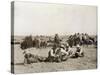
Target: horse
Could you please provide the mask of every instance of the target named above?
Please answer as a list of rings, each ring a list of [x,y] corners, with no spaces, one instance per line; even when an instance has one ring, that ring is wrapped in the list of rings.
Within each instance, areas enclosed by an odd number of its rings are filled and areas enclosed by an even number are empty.
[[[47,47],[47,41],[43,39],[41,39],[40,43],[40,47],[45,48]]]

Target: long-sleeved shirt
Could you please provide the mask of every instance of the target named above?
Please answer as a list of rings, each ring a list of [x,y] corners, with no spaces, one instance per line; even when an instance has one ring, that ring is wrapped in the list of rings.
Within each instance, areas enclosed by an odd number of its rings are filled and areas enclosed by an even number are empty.
[[[55,54],[53,50],[52,48],[49,52],[50,56],[53,56],[54,58]]]

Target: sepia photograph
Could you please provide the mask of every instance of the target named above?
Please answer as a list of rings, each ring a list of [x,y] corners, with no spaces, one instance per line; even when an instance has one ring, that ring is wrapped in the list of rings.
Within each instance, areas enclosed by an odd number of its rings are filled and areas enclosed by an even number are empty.
[[[97,42],[98,42],[97,37],[98,37],[97,32],[97,6],[85,5],[64,4],[57,3],[59,4],[51,3],[32,2],[14,1],[12,2],[11,3],[11,72],[16,74],[29,73],[51,72],[66,71],[83,70],[96,69],[97,67]]]

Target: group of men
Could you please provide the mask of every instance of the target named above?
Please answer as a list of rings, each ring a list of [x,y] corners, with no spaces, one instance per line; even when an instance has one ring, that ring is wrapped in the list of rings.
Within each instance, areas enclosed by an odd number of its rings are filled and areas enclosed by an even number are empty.
[[[29,52],[31,51],[25,50],[24,51],[24,56],[25,58],[24,63],[30,63],[28,64],[35,62],[48,62],[46,61],[51,62],[58,62],[65,61],[69,58],[73,58],[82,57],[84,56],[84,51],[82,50],[80,45],[78,43],[73,50],[73,48],[70,48],[69,44],[67,43],[68,42],[64,43],[59,42],[61,41],[58,35],[56,34],[54,38],[54,43],[53,47],[49,50],[48,55],[49,56],[45,58],[34,55]]]
[[[67,60],[68,58],[72,58],[83,57],[84,56],[84,52],[81,48],[80,44],[77,44],[74,49],[70,48],[69,44],[67,42],[62,44],[60,39],[58,35],[59,34],[55,34],[54,41],[54,45],[50,51],[48,53],[48,57],[49,61],[54,61],[58,62]]]
[[[77,46],[75,48],[75,49],[70,48],[69,44],[68,46],[68,43],[65,45],[61,44],[60,46],[54,46],[48,53],[48,57],[50,62],[58,62],[65,61],[69,58],[73,58],[82,57],[84,56],[84,53],[79,44],[77,44]]]

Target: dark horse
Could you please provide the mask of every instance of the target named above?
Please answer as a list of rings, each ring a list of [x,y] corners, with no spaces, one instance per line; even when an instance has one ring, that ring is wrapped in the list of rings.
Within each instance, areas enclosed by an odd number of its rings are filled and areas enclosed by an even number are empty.
[[[96,40],[95,42],[95,37],[90,36],[87,34],[82,34],[84,33],[80,34],[79,33],[69,36],[68,40],[67,41],[70,47],[75,46],[78,44],[83,45],[88,45],[86,46],[90,45],[95,44]]]

